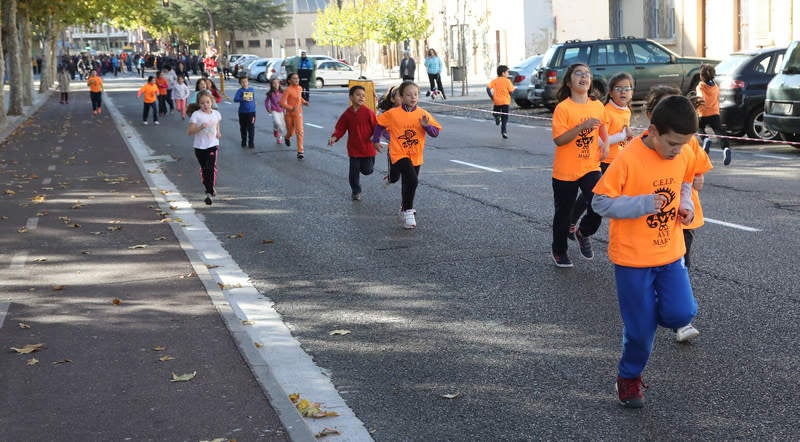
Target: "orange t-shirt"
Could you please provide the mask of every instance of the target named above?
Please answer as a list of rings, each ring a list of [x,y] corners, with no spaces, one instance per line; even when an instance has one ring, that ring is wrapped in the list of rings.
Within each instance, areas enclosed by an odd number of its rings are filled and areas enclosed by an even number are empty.
[[[647,147],[642,140],[642,136],[634,139],[609,167],[593,189],[595,194],[616,198],[622,196],[638,196],[650,194],[660,194],[667,198],[667,203],[658,213],[635,218],[611,218],[609,222],[609,239],[608,252],[610,260],[618,265],[638,268],[655,267],[675,262],[685,254],[685,246],[682,229],[678,216],[682,182],[691,183],[693,177],[692,158],[683,151],[672,160],[663,159],[656,151]]]
[[[144,103],[152,103],[156,101],[157,95],[159,91],[157,86],[155,84],[147,83],[141,87],[137,93],[137,98],[143,94],[144,98],[143,99]]]
[[[576,181],[588,173],[600,170],[599,163],[600,152],[599,145],[599,132],[598,128],[582,131],[573,141],[563,145],[555,147],[555,155],[553,165],[553,178],[563,181]],[[603,104],[596,100],[590,100],[584,104],[574,102],[570,97],[558,103],[553,114],[552,125],[553,140],[591,117],[598,118],[607,125],[606,115]]]
[[[388,147],[389,157],[392,164],[403,158],[409,158],[414,166],[420,166],[423,162],[423,153],[426,137],[426,132],[419,121],[423,116],[427,116],[429,124],[441,130],[441,126],[435,118],[428,112],[418,107],[409,112],[401,106],[391,109],[377,116],[377,123],[389,132],[389,143]]]
[[[512,82],[506,77],[495,77],[487,86],[488,88],[493,90],[493,104],[498,106],[503,105],[510,105],[511,101],[511,94],[515,89]]]
[[[607,133],[610,135],[621,132],[626,126],[630,126],[631,111],[627,106],[621,109],[610,101],[605,106],[606,116],[608,120]],[[609,150],[608,154],[601,162],[606,163],[610,163],[617,157],[618,153],[624,149],[628,143],[627,139],[609,146]]]
[[[719,103],[719,88],[715,81],[713,85],[709,85],[705,82],[701,81],[697,86],[696,91],[697,96],[702,97],[704,102],[701,106],[698,107],[698,115],[701,117],[706,117],[720,114]]]
[[[696,137],[692,137],[690,141],[682,150],[692,158],[691,162],[692,176],[704,174],[712,169],[713,166],[708,156],[700,145]],[[704,220],[702,206],[700,200],[699,193],[696,189],[692,188],[692,198],[695,208],[695,213],[693,221],[688,225],[680,225],[686,229],[695,229],[704,225]]]
[[[92,92],[101,92],[103,88],[103,83],[102,79],[98,76],[95,75],[87,79],[87,85],[89,88],[91,93]]]
[[[156,78],[156,84],[158,88],[158,94],[161,95],[167,95],[168,85],[166,78],[162,77],[158,77],[160,78]]]
[[[280,104],[286,111],[289,114],[302,116],[302,104],[307,103],[302,97],[302,87],[298,85],[290,85],[285,89],[280,101]],[[294,107],[294,111],[289,109]]]

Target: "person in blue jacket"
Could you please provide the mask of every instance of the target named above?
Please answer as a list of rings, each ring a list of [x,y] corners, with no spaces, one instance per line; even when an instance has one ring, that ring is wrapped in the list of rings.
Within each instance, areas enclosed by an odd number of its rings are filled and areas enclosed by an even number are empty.
[[[438,89],[441,92],[442,98],[446,98],[441,78],[442,62],[435,50],[431,48],[428,51],[424,63],[428,76],[430,84],[430,89],[426,94],[426,96],[430,96],[433,91]]]
[[[255,91],[249,84],[248,78],[240,76],[239,81],[240,87],[237,91],[234,97],[234,102],[240,103],[238,111],[241,139],[241,148],[249,147],[254,150],[254,135],[256,111],[255,96]]]

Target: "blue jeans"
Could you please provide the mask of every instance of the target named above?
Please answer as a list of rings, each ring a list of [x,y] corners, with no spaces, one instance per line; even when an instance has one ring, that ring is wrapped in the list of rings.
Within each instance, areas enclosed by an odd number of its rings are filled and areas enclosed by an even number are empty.
[[[688,271],[682,258],[672,263],[658,267],[638,268],[615,265],[615,276],[619,306],[624,325],[622,355],[618,367],[620,377],[627,379],[634,379],[643,372],[652,351],[657,325],[673,329],[679,328],[691,323],[697,312],[697,306],[689,280]]]

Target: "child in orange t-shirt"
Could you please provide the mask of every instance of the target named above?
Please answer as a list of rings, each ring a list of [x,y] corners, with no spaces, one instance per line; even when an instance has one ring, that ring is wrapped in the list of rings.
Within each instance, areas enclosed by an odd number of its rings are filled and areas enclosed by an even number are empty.
[[[96,70],[91,70],[88,77],[87,82],[90,92],[90,98],[94,115],[100,114],[102,110],[102,100],[103,82],[102,78],[98,76]]]
[[[158,88],[158,94],[157,98],[158,102],[158,111],[159,115],[164,116],[167,114],[167,106],[166,102],[168,86],[168,81],[164,76],[162,71],[158,71],[156,75],[156,84]]]
[[[287,147],[291,146],[291,138],[292,134],[296,134],[297,151],[297,159],[301,161],[304,157],[303,137],[304,139],[302,106],[310,104],[302,96],[303,90],[299,83],[299,75],[296,73],[290,73],[287,79],[289,86],[286,88],[280,101],[280,105],[285,109],[285,119],[287,131],[285,138],[285,142]]]
[[[406,80],[396,89],[400,100],[400,105],[392,108],[377,116],[377,124],[371,137],[376,150],[380,150],[380,139],[385,130],[389,135],[388,153],[390,164],[387,185],[402,179],[401,190],[402,199],[401,214],[405,229],[412,229],[416,227],[415,212],[413,205],[420,168],[423,162],[423,153],[427,134],[432,137],[438,137],[442,127],[435,118],[428,112],[418,107],[419,89],[418,85],[410,80]]]
[[[626,147],[629,141],[634,137],[630,127],[631,111],[628,106],[632,98],[634,86],[634,81],[631,75],[626,72],[619,72],[610,78],[608,83],[609,93],[606,101],[605,110],[608,121],[608,144],[609,148],[608,155],[600,161],[601,173],[605,172],[609,165],[616,157],[618,153]],[[570,228],[568,238],[576,241],[575,233],[578,221],[588,207],[585,198],[581,192],[573,207],[570,217]]]
[[[692,156],[682,151],[697,131],[697,117],[690,101],[683,96],[670,96],[661,100],[653,111],[647,134],[634,139],[610,166],[594,188],[593,208],[601,215],[610,218],[608,254],[615,267],[615,276],[619,306],[623,322],[623,345],[616,382],[619,400],[624,407],[639,408],[643,406],[642,373],[650,356],[658,325],[674,329],[689,325],[698,311],[683,258],[685,248],[682,225],[689,225],[695,216],[691,193],[693,177]]]
[[[505,65],[499,65],[497,68],[497,77],[487,85],[486,90],[493,103],[493,113],[496,125],[501,125],[501,134],[504,139],[508,139],[507,126],[509,108],[511,101],[511,94],[515,89],[512,82],[508,79],[509,73],[509,68]]]
[[[558,93],[559,103],[553,113],[552,130],[555,147],[555,155],[553,164],[552,183],[554,198],[554,209],[552,243],[552,257],[557,267],[572,267],[573,265],[567,253],[570,216],[579,189],[585,195],[587,211],[575,233],[582,256],[587,259],[593,259],[590,236],[596,232],[600,225],[602,218],[591,208],[592,190],[601,175],[599,161],[607,155],[607,123],[603,104],[590,97],[592,82],[589,67],[581,62],[568,66]]]
[[[700,68],[700,82],[696,88],[696,95],[702,98],[696,112],[700,115],[699,124],[699,130],[704,134],[706,127],[711,127],[716,135],[723,135],[719,105],[719,87],[714,80],[716,74],[714,66],[707,64],[703,64]],[[723,154],[723,165],[727,166],[731,163],[732,157],[729,140],[726,138],[721,138],[721,142]],[[711,142],[710,138],[704,137],[704,148],[707,154],[709,151]]]
[[[155,125],[159,124],[157,108],[156,107],[156,102],[158,94],[158,87],[154,76],[149,76],[146,84],[141,87],[137,93],[137,99],[144,94],[143,101],[143,112],[142,117],[144,126],[148,124],[147,120],[149,111],[152,109],[153,117],[153,121]]]

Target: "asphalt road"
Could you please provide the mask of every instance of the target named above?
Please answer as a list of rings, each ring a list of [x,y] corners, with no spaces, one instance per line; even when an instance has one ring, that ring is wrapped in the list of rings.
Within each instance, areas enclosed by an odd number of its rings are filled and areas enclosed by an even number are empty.
[[[293,148],[274,144],[270,120],[259,105],[255,150],[240,148],[235,104],[221,104],[224,121],[216,204],[204,207],[202,189],[185,122],[171,115],[158,127],[141,125],[141,104],[134,99],[140,80],[120,80],[107,86],[108,95],[155,153],[176,158],[161,166],[258,289],[271,299],[301,345],[329,375],[343,398],[377,441],[598,439],[655,440],[799,439],[800,389],[797,385],[799,292],[794,261],[800,242],[795,234],[800,208],[800,150],[783,145],[735,145],[733,166],[723,168],[718,150],[711,151],[715,169],[708,173],[702,196],[707,222],[695,239],[692,279],[700,309],[695,324],[702,334],[689,345],[678,345],[671,332],[661,329],[644,377],[649,386],[644,410],[623,409],[617,404],[614,385],[622,328],[616,300],[612,268],[606,254],[606,223],[595,237],[595,260],[583,261],[572,243],[573,269],[556,269],[550,260],[552,142],[546,113],[517,110],[505,141],[484,112],[426,105],[444,126],[440,138],[428,140],[415,204],[418,228],[404,231],[398,216],[400,186],[381,187],[386,158],[379,155],[375,175],[362,177],[363,201],[351,202],[344,139],[331,149],[324,145],[337,118],[347,105],[345,88],[312,90],[311,105],[305,110],[306,160],[296,161]],[[333,329],[350,329],[348,336],[329,336]]]

